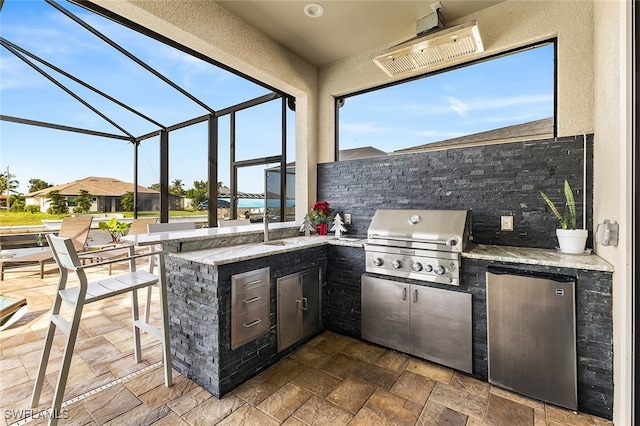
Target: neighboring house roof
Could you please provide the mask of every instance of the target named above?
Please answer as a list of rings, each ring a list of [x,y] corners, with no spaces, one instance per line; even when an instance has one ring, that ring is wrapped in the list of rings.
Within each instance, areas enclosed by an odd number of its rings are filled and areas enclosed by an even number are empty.
[[[389,154],[386,152],[370,146],[363,147],[341,150],[339,152],[339,161],[359,159],[375,157],[386,156]]]
[[[28,197],[44,196],[50,192],[55,190],[59,191],[61,195],[68,196],[75,196],[79,194],[80,190],[87,190],[91,196],[110,196],[119,197],[124,195],[128,192],[132,192],[134,188],[133,183],[124,182],[114,178],[98,177],[86,177],[86,178],[63,184],[47,188],[28,194]],[[156,194],[159,192],[146,187],[138,185],[138,193],[145,193]]]
[[[488,131],[467,135],[460,137],[426,144],[410,148],[394,151],[394,154],[405,154],[409,152],[415,152],[433,149],[439,149],[473,145],[480,144],[492,144],[512,142],[520,140],[530,140],[548,138],[553,137],[553,118],[547,118],[517,125],[509,126]]]

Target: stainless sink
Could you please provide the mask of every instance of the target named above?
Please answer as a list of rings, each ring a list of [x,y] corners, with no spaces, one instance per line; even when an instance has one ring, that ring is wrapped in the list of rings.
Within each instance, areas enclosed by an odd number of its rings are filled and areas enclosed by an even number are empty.
[[[267,245],[278,246],[282,246],[290,244],[291,243],[283,240],[275,240],[273,241],[264,242],[263,244]]]

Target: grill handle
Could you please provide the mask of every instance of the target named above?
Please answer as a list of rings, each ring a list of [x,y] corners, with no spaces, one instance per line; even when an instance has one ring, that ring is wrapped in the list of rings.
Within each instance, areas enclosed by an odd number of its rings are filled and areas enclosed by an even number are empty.
[[[418,242],[423,243],[443,245],[450,246],[456,246],[458,242],[456,238],[450,238],[446,240],[430,240],[414,238],[407,238],[387,236],[382,237],[377,234],[370,234],[368,239],[382,239],[395,241],[410,242]]]

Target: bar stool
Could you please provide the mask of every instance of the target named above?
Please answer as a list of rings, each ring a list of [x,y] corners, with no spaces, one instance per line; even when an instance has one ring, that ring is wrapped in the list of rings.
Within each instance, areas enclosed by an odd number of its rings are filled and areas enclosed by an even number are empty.
[[[83,308],[87,304],[130,292],[132,296],[132,303],[134,354],[136,362],[141,362],[141,351],[140,330],[144,330],[162,342],[163,352],[165,383],[167,387],[172,386],[172,377],[167,296],[165,277],[164,256],[162,252],[154,252],[135,254],[134,246],[129,247],[129,256],[104,262],[83,265],[70,239],[48,235],[46,237],[60,271],[60,280],[52,309],[50,321],[31,401],[32,409],[38,406],[56,328],[60,329],[67,337],[61,368],[55,389],[50,416],[49,425],[56,425],[58,421]],[[137,290],[150,287],[159,284],[163,328],[159,330],[140,319]],[[93,281],[88,281],[85,270],[124,260],[129,260],[129,272],[117,275],[112,275]],[[147,256],[157,256],[159,275],[155,275],[144,270],[136,270],[135,259]],[[70,319],[65,318],[59,313],[63,302],[70,306],[73,312]],[[70,271],[76,274],[79,285],[71,287],[66,287]]]
[[[153,222],[147,224],[145,231],[150,234],[153,233],[157,233],[175,231],[196,230],[195,222],[186,222],[164,223],[157,223]],[[152,291],[150,286],[147,293],[145,309],[145,322],[149,321]],[[151,257],[149,260],[149,272],[153,273],[156,261],[155,257]],[[149,251],[161,252],[163,246],[159,245],[148,247]]]

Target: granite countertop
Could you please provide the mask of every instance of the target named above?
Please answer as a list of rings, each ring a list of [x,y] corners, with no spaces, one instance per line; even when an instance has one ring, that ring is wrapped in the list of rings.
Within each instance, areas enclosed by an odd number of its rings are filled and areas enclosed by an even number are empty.
[[[463,258],[479,259],[524,264],[551,266],[585,270],[591,270],[609,272],[614,272],[613,266],[595,254],[589,254],[577,255],[560,253],[558,250],[505,246],[484,245],[480,244],[475,246],[468,251],[462,254]]]
[[[167,244],[179,242],[216,239],[237,241],[232,245],[198,250],[170,253],[170,256],[211,265],[220,265],[272,255],[328,244],[362,248],[366,243],[366,237],[345,235],[341,237],[312,235],[308,237],[302,236],[278,239],[267,242],[251,242],[243,243],[243,237],[264,232],[263,223],[235,227],[211,228],[127,236],[121,238],[125,243],[139,245]],[[560,267],[576,269],[613,272],[613,266],[595,254],[574,255],[561,253],[556,250],[535,248],[487,245],[479,244],[462,253],[462,258],[477,259],[514,263]],[[300,226],[292,222],[269,223],[269,230],[292,230]]]
[[[148,245],[163,244],[178,242],[184,242],[215,239],[217,238],[221,239],[231,237],[240,237],[253,234],[260,234],[264,232],[264,227],[263,223],[255,223],[257,224],[223,227],[203,228],[190,230],[163,232],[125,236],[120,240],[128,244],[144,246]],[[269,231],[284,230],[294,228],[298,229],[300,226],[293,222],[275,222],[269,224]]]
[[[314,235],[310,236],[304,236],[261,242],[230,246],[220,247],[194,251],[170,253],[169,255],[173,257],[189,261],[215,266],[253,259],[261,257],[285,253],[289,252],[328,244],[353,247],[363,247],[367,239],[354,237],[347,237],[323,236]]]

